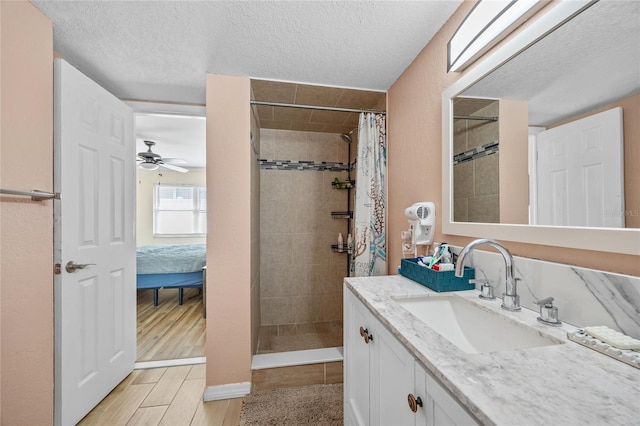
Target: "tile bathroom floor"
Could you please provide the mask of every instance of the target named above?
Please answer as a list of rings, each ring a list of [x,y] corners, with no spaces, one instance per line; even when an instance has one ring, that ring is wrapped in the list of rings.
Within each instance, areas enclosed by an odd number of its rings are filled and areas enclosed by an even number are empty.
[[[79,426],[96,425],[107,425],[111,426],[126,425],[202,425],[237,426],[240,422],[240,413],[242,406],[242,398],[207,402],[201,401],[205,385],[205,364],[175,367],[135,370],[128,376],[84,418],[79,422]]]
[[[335,321],[311,323],[276,325],[271,325],[261,326],[259,336],[257,354],[261,354],[323,348],[330,347],[338,347],[343,346],[343,332],[341,319]]]

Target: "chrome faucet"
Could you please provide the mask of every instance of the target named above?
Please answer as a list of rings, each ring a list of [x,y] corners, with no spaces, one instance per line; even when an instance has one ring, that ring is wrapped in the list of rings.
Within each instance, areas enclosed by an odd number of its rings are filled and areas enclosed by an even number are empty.
[[[477,247],[486,245],[496,248],[502,256],[504,260],[506,277],[505,282],[505,292],[502,299],[503,301],[501,307],[506,310],[513,311],[518,311],[521,309],[517,293],[516,282],[513,271],[513,258],[509,250],[495,240],[487,239],[478,239],[473,241],[463,248],[459,254],[455,270],[455,276],[459,277],[463,276],[464,261],[467,255]]]

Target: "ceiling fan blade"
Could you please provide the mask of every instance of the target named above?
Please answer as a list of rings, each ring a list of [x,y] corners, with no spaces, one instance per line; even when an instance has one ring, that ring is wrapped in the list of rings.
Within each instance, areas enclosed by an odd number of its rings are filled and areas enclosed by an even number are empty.
[[[162,161],[165,163],[177,165],[183,165],[187,164],[187,161],[181,158],[162,158]]]
[[[171,170],[183,173],[185,173],[189,171],[188,169],[173,165],[169,164],[160,163],[156,163],[161,167],[163,167],[168,169]]]

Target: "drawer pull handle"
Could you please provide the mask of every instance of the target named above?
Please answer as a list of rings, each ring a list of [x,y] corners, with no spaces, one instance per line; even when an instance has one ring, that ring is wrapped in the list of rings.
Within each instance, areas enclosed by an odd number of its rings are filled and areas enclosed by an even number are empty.
[[[410,408],[412,412],[416,413],[417,412],[418,406],[420,407],[424,406],[420,397],[415,398],[413,394],[408,394],[408,403]]]
[[[365,343],[367,344],[371,341],[373,341],[373,336],[368,333],[368,329],[361,327],[360,328],[360,334],[364,339]]]

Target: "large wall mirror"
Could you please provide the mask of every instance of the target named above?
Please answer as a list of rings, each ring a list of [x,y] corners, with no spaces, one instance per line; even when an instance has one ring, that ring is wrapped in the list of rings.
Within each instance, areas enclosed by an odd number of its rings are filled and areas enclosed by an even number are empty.
[[[447,234],[494,238],[531,243],[633,254],[640,254],[640,165],[640,83],[640,1],[561,1],[463,76],[443,93],[443,232]]]

